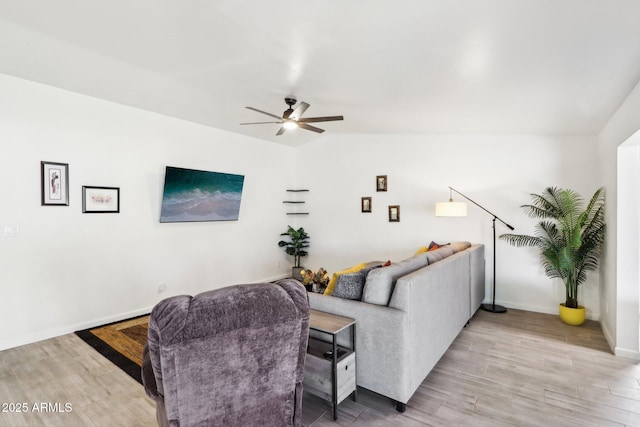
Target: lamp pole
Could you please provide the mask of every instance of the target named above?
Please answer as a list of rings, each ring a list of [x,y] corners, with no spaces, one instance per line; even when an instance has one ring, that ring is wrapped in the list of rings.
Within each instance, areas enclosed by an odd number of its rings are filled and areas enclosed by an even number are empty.
[[[496,227],[495,222],[498,220],[511,230],[515,229],[496,215],[465,195],[451,187],[449,187],[451,191],[455,192],[470,202],[474,204],[486,212],[493,216],[492,224],[493,232],[493,295],[491,304],[480,304],[483,310],[495,313],[503,313],[507,311],[505,307],[500,305],[495,305],[496,283]]]

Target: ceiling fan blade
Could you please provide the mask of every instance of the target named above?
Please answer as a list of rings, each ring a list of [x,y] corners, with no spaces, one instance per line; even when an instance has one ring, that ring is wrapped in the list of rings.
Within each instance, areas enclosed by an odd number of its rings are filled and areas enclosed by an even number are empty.
[[[320,122],[333,121],[337,121],[344,120],[344,117],[340,115],[341,116],[334,116],[318,117],[306,118],[298,119],[299,124],[300,123],[309,123]]]
[[[240,125],[246,125],[263,124],[281,124],[282,122],[283,121],[279,121],[277,122],[273,121],[271,122],[256,122],[240,123]]]
[[[301,102],[294,110],[289,117],[290,119],[299,120],[300,118],[309,107],[310,106],[309,104],[305,102]]]
[[[324,130],[307,124],[298,122],[298,127],[304,129],[318,133],[323,133],[324,131]]]
[[[276,132],[276,136],[279,136],[285,133],[286,130],[284,126],[281,126],[281,127],[277,133]]]
[[[246,108],[256,112],[258,112],[269,116],[280,120],[282,119],[281,117],[252,107],[247,106]]]

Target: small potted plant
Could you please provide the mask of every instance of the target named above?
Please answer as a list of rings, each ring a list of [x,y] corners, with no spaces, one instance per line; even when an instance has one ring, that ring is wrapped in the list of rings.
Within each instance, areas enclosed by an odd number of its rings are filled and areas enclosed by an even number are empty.
[[[298,280],[302,280],[302,277],[300,273],[303,268],[301,265],[301,258],[308,255],[307,249],[309,246],[309,236],[302,227],[297,230],[290,226],[288,226],[288,230],[280,235],[283,236],[288,236],[290,240],[282,240],[278,242],[278,246],[285,248],[285,252],[294,257],[294,264],[292,270],[292,276]]]
[[[560,317],[565,323],[578,326],[585,321],[585,307],[578,305],[578,286],[586,280],[587,272],[597,268],[605,233],[604,208],[605,204],[603,187],[598,189],[585,208],[583,198],[575,191],[553,187],[548,187],[542,195],[532,194],[533,204],[521,206],[530,217],[539,219],[534,236],[509,234],[499,236],[514,246],[524,246],[537,247],[540,252],[542,265],[547,276],[551,278],[560,278],[564,283],[566,290],[566,302],[559,307]]]
[[[330,278],[328,272],[324,268],[320,268],[317,272],[310,270],[303,269],[300,273],[302,277],[302,281],[308,291],[319,293],[323,293],[328,283]]]

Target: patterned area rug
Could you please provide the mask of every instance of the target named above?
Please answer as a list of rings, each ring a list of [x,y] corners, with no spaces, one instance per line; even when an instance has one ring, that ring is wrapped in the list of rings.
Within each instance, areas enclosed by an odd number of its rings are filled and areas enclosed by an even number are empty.
[[[149,316],[148,315],[93,328],[75,332],[84,341],[137,381],[142,384],[141,374],[142,356],[143,348],[147,340],[147,336]]]

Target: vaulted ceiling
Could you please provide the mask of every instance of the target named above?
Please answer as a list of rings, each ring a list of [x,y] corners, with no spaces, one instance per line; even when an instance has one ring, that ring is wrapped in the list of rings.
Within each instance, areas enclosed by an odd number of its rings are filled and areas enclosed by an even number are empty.
[[[263,121],[270,118],[244,108],[248,105],[280,115],[286,108],[283,97],[291,95],[312,105],[304,116],[344,115],[345,121],[317,124],[329,133],[506,133],[597,134],[640,78],[640,0],[408,0],[382,1],[331,0],[312,2],[241,0],[134,0],[89,1],[85,0],[23,1],[0,0],[0,73],[10,75],[262,139],[294,145],[323,136],[300,130],[276,137],[278,125],[239,126],[241,122]]]

